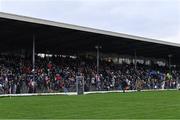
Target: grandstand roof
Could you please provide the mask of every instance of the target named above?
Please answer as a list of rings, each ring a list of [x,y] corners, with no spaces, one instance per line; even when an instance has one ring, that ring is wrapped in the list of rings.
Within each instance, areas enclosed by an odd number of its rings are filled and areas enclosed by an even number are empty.
[[[138,56],[150,57],[161,58],[167,59],[169,54],[173,54],[174,62],[178,63],[180,60],[179,53],[180,55],[180,44],[178,44],[152,39],[125,34],[108,31],[91,28],[74,25],[57,22],[46,20],[28,17],[11,14],[4,13],[0,12],[0,33],[1,31],[0,40],[0,51],[10,50],[14,50],[20,48],[24,48],[28,50],[32,50],[32,44],[33,34],[36,38],[36,51],[41,52],[47,51],[55,53],[68,53],[66,54],[90,51],[95,51],[95,45],[101,45],[102,47],[101,51],[105,53],[114,53],[130,55],[134,55],[134,51],[136,50]]]

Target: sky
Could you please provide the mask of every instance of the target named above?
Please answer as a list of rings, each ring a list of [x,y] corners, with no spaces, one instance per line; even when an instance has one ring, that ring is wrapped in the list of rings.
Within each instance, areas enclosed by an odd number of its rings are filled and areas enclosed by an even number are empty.
[[[0,0],[0,12],[4,12],[33,17],[55,21],[60,22],[78,25],[88,27],[105,30],[122,33],[144,37],[150,38],[167,41],[169,42],[180,43],[180,0]]]

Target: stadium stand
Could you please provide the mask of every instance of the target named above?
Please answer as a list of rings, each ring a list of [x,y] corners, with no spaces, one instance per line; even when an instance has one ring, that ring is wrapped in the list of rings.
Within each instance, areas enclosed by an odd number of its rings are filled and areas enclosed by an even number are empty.
[[[1,56],[0,65],[0,79],[1,93],[7,94],[10,93],[14,94],[23,93],[28,93],[59,92],[61,91],[72,92],[76,91],[75,80],[77,74],[80,73],[83,75],[85,83],[85,91],[97,91],[122,90],[123,81],[125,81],[128,85],[126,89],[132,90],[141,89],[139,90],[146,89],[175,89],[179,81],[179,71],[173,68],[169,71],[168,67],[163,67],[156,65],[152,66],[152,65],[148,66],[143,64],[137,64],[137,68],[135,69],[133,64],[127,64],[125,63],[116,65],[112,62],[104,61],[100,61],[101,65],[100,67],[99,76],[96,71],[96,60],[84,59],[80,58],[58,57],[44,58],[38,57],[36,58],[35,81],[33,78],[32,65],[30,60],[15,56]]]
[[[32,18],[3,13],[0,13],[0,32],[2,33],[0,36],[1,41],[0,48],[0,94],[36,93],[70,92],[76,92],[76,79],[79,74],[84,78],[84,91],[101,91],[120,90],[124,89],[133,90],[158,89],[175,89],[180,83],[180,74],[179,63],[180,45],[172,43],[166,42],[140,37],[100,30],[55,22]],[[119,57],[119,55],[126,55],[129,57],[125,58]],[[95,47],[96,45],[102,46],[100,50]],[[113,60],[114,55],[117,60]],[[47,55],[42,57],[43,54]],[[99,51],[101,55],[99,56]]]

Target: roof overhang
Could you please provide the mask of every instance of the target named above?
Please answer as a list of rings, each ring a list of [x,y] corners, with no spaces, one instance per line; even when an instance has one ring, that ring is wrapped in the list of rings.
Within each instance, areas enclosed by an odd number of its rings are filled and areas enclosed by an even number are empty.
[[[120,33],[109,31],[97,29],[75,25],[64,23],[58,22],[47,20],[35,18],[24,16],[17,15],[6,13],[0,12],[0,18],[5,18],[14,20],[18,20],[21,21],[34,23],[46,25],[58,27],[72,29],[82,31],[88,32],[101,34],[105,35],[109,35],[112,36],[125,38],[134,40],[138,40],[140,41],[156,43],[161,44],[173,46],[180,47],[180,44],[169,42],[164,41],[155,39],[148,38],[142,37],[131,35]]]
[[[179,64],[180,58],[179,53],[180,55],[180,44],[178,44],[152,39],[141,37],[108,31],[91,28],[74,25],[57,22],[29,17],[10,14],[0,12],[0,34],[1,32],[0,38],[1,42],[0,47],[0,52],[4,51],[18,49],[20,48],[28,50],[32,50],[32,45],[33,35],[36,39],[36,52],[44,52],[49,51],[55,53],[66,53],[70,54],[74,53],[96,51],[94,47],[98,44],[102,46],[101,52],[108,53],[115,53],[123,55],[134,55],[134,51],[136,50],[138,56],[151,57],[158,58],[167,59],[169,54],[172,54],[175,62]]]

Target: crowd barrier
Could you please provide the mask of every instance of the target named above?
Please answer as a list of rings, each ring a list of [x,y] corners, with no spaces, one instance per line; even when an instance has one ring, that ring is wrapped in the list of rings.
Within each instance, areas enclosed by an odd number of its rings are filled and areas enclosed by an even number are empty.
[[[33,93],[19,94],[1,94],[0,97],[14,97],[29,96],[45,96],[60,95],[77,95],[77,92],[70,92],[64,93],[66,92],[62,92],[58,93]],[[113,93],[123,93],[123,90],[114,90],[112,91],[96,91],[84,92],[84,95],[91,94],[98,94]],[[150,89],[148,90],[141,90],[140,92],[157,91],[166,91],[179,90],[177,89]],[[126,90],[125,92],[127,93],[132,92],[139,92],[138,90]]]

